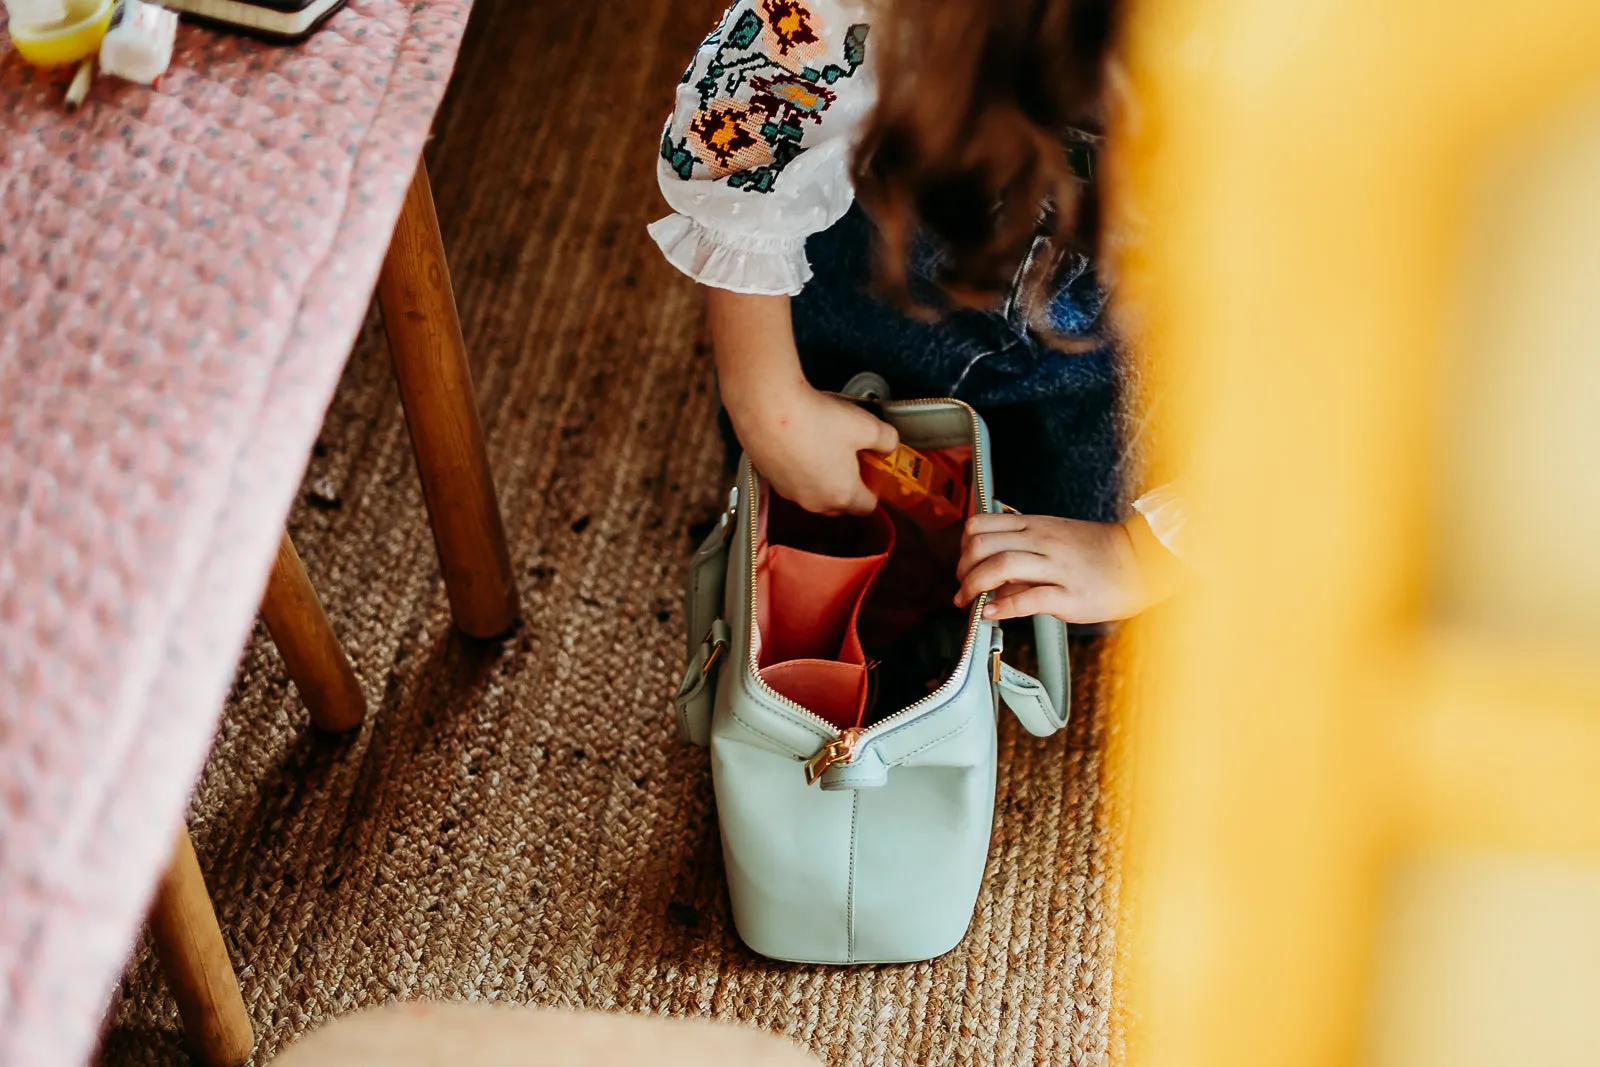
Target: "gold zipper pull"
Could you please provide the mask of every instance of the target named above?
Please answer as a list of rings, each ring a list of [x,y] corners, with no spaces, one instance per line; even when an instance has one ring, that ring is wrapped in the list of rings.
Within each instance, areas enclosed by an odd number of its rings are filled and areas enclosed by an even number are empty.
[[[859,728],[850,728],[845,730],[833,741],[828,743],[804,764],[807,785],[815,784],[829,767],[839,763],[849,762],[854,758],[855,750],[864,731]]]

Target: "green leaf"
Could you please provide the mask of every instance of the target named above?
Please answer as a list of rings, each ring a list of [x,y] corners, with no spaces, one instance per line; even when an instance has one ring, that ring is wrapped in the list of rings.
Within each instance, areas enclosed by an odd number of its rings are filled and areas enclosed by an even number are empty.
[[[844,55],[852,74],[865,61],[866,53],[866,42],[870,27],[866,24],[854,24],[847,30],[844,48]]]
[[[763,21],[753,11],[747,10],[742,15],[727,38],[728,43],[739,49],[749,48],[763,28]]]

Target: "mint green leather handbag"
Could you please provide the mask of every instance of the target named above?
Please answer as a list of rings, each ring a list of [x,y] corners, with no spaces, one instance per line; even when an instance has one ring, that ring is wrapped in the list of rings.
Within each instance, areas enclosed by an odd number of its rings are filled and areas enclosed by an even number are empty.
[[[987,857],[995,800],[997,711],[1002,699],[1031,734],[1048,736],[1065,726],[1069,707],[1067,635],[1061,622],[1044,615],[1033,620],[1041,681],[1001,662],[1002,630],[982,617],[983,597],[966,612],[952,607],[959,525],[938,542],[882,506],[870,519],[811,517],[771,493],[746,458],[722,519],[692,560],[688,590],[689,664],[675,702],[681,735],[710,751],[727,878],[737,931],[749,948],[774,959],[819,964],[895,963],[931,959],[956,947],[970,923]],[[884,401],[881,408],[906,445],[969,464],[970,510],[994,511],[987,428],[974,410],[957,400]]]

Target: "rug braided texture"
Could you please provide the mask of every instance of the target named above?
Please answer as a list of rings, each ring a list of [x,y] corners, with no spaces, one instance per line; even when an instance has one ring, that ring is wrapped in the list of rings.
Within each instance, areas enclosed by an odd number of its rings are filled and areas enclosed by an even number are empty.
[[[316,736],[263,628],[248,646],[190,821],[258,1037],[257,1065],[331,1017],[398,998],[475,999],[729,1019],[786,1035],[834,1065],[1099,1064],[1109,1060],[1118,853],[1099,779],[1112,681],[1097,643],[1077,641],[1074,720],[1063,737],[1035,740],[1003,716],[996,822],[985,886],[967,939],[944,959],[912,966],[832,969],[771,963],[742,948],[731,929],[706,753],[680,744],[667,708],[683,657],[682,576],[695,532],[715,515],[725,490],[700,296],[648,243],[643,226],[663,212],[654,184],[654,154],[673,85],[718,11],[717,0],[479,0],[428,158],[520,586],[525,620],[508,640],[478,644],[454,634],[377,314],[359,340],[317,446],[289,527],[370,696],[367,724],[343,740]],[[107,1066],[186,1064],[176,1009],[145,945],[131,962],[99,1059]]]

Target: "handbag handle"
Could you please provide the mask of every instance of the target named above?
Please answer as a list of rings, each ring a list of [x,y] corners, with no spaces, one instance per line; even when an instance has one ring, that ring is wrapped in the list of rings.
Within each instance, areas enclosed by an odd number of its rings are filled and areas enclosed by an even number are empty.
[[[1070,676],[1065,625],[1051,615],[1032,616],[1039,671],[1037,678],[998,660],[998,646],[994,651],[998,665],[993,677],[1000,696],[1013,712],[1025,730],[1034,736],[1049,737],[1066,726],[1070,713]]]

